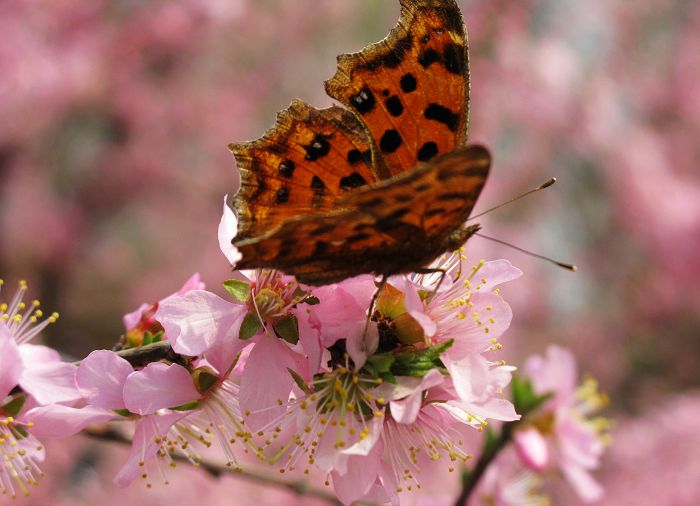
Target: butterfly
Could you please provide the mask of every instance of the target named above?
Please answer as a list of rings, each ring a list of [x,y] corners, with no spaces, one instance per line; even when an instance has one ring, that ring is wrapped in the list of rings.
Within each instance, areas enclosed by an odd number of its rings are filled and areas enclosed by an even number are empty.
[[[456,0],[400,0],[402,16],[386,38],[356,53],[339,55],[337,73],[324,84],[328,95],[343,105],[319,110],[297,99],[278,115],[275,125],[256,141],[230,144],[241,173],[241,188],[233,201],[239,218],[239,233],[232,241],[243,256],[236,268],[274,268],[296,277],[298,281],[310,285],[329,284],[367,272],[385,276],[419,271],[442,253],[459,248],[480,226],[465,224],[487,179],[491,161],[488,149],[478,145],[465,146],[469,107],[469,71],[466,29]]]

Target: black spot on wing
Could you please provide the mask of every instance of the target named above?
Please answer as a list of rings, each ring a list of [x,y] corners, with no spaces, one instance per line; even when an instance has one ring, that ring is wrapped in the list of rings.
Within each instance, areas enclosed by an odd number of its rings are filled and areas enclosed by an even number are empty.
[[[357,149],[353,149],[347,153],[347,159],[350,164],[353,165],[363,161],[367,163],[371,162],[371,150],[366,150],[363,152]]]
[[[383,66],[392,69],[398,67],[405,58],[405,53],[411,49],[413,42],[411,35],[408,35],[398,40],[394,47],[389,49],[386,53],[380,55],[362,65],[362,67],[371,70],[376,70]]]
[[[436,62],[440,61],[440,56],[438,52],[433,49],[428,49],[420,55],[418,60],[421,66],[425,68],[429,67],[431,65]]]
[[[430,141],[427,142],[419,149],[417,157],[418,161],[426,162],[428,161],[438,154],[438,145],[434,142]]]
[[[282,187],[277,190],[276,197],[276,203],[279,204],[283,204],[289,201],[290,193],[288,189],[284,187]]]
[[[380,219],[375,222],[375,228],[382,232],[387,232],[394,229],[405,225],[400,219],[409,212],[409,208],[399,208],[386,216]]]
[[[445,124],[450,130],[454,132],[457,130],[459,123],[459,115],[453,112],[449,109],[441,105],[432,102],[425,110],[424,115],[426,119],[433,120]]]
[[[363,177],[357,172],[354,172],[348,176],[341,178],[340,183],[340,190],[348,190],[362,186],[366,185],[367,183]]]
[[[438,215],[445,213],[446,209],[444,208],[439,207],[437,208],[433,208],[426,211],[425,210],[424,216],[429,217],[435,216]]]
[[[414,200],[414,196],[407,194],[399,194],[394,197],[395,202],[404,203],[410,202]]]
[[[423,183],[414,187],[414,190],[417,192],[423,192],[429,190],[432,186],[431,184],[427,183]]]
[[[317,134],[309,145],[303,147],[307,153],[305,157],[306,160],[313,161],[325,156],[329,153],[330,149],[330,145],[327,139],[327,137],[321,134]]]
[[[290,160],[286,159],[279,163],[278,169],[279,173],[282,177],[288,178],[292,178],[295,168],[295,163]]]
[[[388,99],[384,102],[388,111],[392,116],[397,117],[403,113],[404,109],[403,105],[400,100],[395,94]]]
[[[360,202],[360,206],[363,207],[376,207],[384,203],[384,199],[380,197],[374,197],[372,199]]]
[[[445,68],[450,72],[454,74],[461,75],[465,72],[465,54],[464,47],[456,44],[448,44],[443,51],[443,59]]]
[[[310,187],[317,193],[322,193],[325,189],[325,185],[324,183],[318,176],[314,175],[311,182]]]
[[[355,108],[359,113],[364,114],[371,112],[374,108],[376,104],[376,100],[374,95],[370,89],[366,85],[358,93],[350,97],[350,102]]]
[[[392,153],[396,151],[402,144],[402,140],[397,130],[390,129],[385,131],[380,141],[380,148],[382,152],[387,153]]]
[[[400,85],[403,92],[408,93],[415,91],[417,88],[417,81],[415,77],[412,73],[407,73],[402,76],[400,81]]]
[[[473,198],[473,194],[470,192],[447,192],[437,196],[436,200],[440,201],[461,200],[470,200]]]

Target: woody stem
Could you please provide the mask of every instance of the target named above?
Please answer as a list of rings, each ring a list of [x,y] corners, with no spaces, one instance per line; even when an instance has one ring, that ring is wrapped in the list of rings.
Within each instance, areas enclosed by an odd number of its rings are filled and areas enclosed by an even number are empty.
[[[488,438],[483,450],[477,462],[472,471],[464,471],[462,478],[462,486],[460,494],[455,502],[455,506],[465,506],[486,471],[490,465],[511,439],[514,428],[518,422],[510,422],[503,425],[500,435],[489,442]]]
[[[342,504],[333,494],[311,486],[305,480],[283,480],[269,474],[255,471],[235,469],[214,461],[202,458],[199,462],[199,467],[213,477],[218,478],[227,474],[260,484],[285,489],[299,496],[310,497],[320,499],[334,506],[342,506]],[[86,429],[83,433],[92,438],[103,441],[114,442],[130,445],[131,440],[119,431],[114,429],[98,430]],[[189,462],[185,456],[175,454],[172,459],[183,462]]]

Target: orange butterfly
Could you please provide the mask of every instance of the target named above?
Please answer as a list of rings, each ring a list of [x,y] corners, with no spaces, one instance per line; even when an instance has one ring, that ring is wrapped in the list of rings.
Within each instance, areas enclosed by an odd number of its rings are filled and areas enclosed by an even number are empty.
[[[479,225],[464,225],[486,180],[491,158],[484,146],[464,146],[468,120],[469,92],[467,41],[463,20],[455,0],[401,0],[402,13],[397,25],[385,39],[357,53],[340,55],[336,75],[325,83],[327,93],[349,109],[334,106],[320,111],[296,99],[289,108],[279,113],[276,124],[257,141],[230,144],[241,171],[241,188],[234,201],[239,217],[239,231],[233,242],[243,256],[236,268],[276,268],[311,286],[330,283],[365,273],[388,275],[418,271],[445,251],[458,248],[479,229]]]

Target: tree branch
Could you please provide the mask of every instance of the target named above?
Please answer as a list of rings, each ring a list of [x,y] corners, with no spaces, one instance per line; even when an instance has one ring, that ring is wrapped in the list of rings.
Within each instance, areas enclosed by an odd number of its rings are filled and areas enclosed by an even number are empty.
[[[165,360],[185,366],[191,358],[175,353],[172,349],[169,341],[161,341],[144,346],[115,351],[117,355],[126,360],[134,367],[142,367],[154,362]],[[82,360],[73,362],[74,365],[80,365]]]
[[[212,460],[202,458],[199,462],[199,467],[205,471],[211,476],[217,478],[227,474],[257,483],[285,489],[299,496],[311,497],[323,500],[334,506],[342,506],[341,502],[333,494],[311,486],[305,480],[283,480],[267,473],[248,470],[237,470]],[[83,433],[92,438],[103,441],[115,442],[123,444],[130,445],[132,441],[119,431],[114,429],[109,429],[104,431],[87,429]],[[177,461],[189,463],[186,457],[175,453],[172,458]]]
[[[501,451],[511,439],[514,427],[520,422],[510,422],[503,425],[500,435],[489,443],[487,437],[487,442],[484,446],[484,449],[475,466],[471,472],[464,472],[462,479],[462,488],[460,494],[455,502],[455,506],[464,506],[476,488],[487,469]]]

